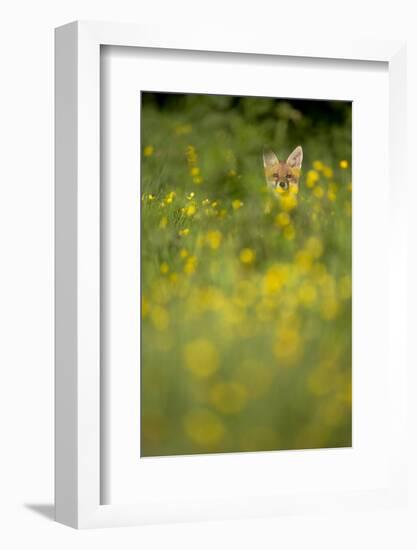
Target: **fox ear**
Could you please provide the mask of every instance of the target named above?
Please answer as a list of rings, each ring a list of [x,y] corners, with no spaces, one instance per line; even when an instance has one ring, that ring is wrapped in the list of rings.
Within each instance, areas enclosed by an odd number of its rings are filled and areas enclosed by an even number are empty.
[[[264,168],[273,166],[279,163],[279,161],[277,157],[273,151],[269,149],[264,148],[263,154],[263,158]]]
[[[301,146],[297,146],[294,150],[289,156],[287,160],[287,163],[290,167],[295,168],[301,169],[302,162],[303,158],[303,151]]]

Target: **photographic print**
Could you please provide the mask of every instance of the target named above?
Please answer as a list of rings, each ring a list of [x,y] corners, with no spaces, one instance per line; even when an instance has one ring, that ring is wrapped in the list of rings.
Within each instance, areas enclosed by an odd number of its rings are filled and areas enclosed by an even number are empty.
[[[351,313],[352,201],[351,157],[352,131],[352,102],[340,101],[147,92],[141,92],[141,457],[351,447],[352,441],[352,317]]]

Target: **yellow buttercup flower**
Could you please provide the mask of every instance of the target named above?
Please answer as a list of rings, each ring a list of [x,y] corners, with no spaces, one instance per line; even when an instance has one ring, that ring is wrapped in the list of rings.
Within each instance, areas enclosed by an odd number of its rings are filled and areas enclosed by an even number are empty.
[[[188,217],[190,217],[194,216],[197,210],[195,204],[191,203],[185,208],[185,212]]]
[[[222,241],[222,234],[219,230],[213,230],[206,233],[206,241],[209,246],[212,250],[217,250],[219,247]]]
[[[151,145],[149,145],[144,148],[143,153],[145,157],[149,157],[153,155],[154,151],[154,147]]]
[[[197,266],[197,258],[194,256],[189,256],[184,266],[184,272],[189,275],[195,273]]]
[[[284,211],[285,212],[282,212],[278,213],[275,219],[275,223],[280,227],[284,227],[289,225],[291,223],[291,219],[288,213]]]
[[[320,178],[319,173],[315,170],[310,170],[307,172],[306,179],[306,183],[307,187],[312,188],[318,182]]]
[[[171,191],[165,198],[165,203],[167,204],[171,204],[176,196],[176,192],[175,191]]]
[[[253,263],[255,259],[255,253],[252,249],[248,248],[245,248],[241,250],[240,255],[240,261],[244,264],[248,265]]]
[[[349,165],[348,161],[346,160],[341,160],[339,163],[340,168],[343,169],[347,169]]]
[[[269,294],[275,294],[279,292],[282,287],[287,281],[289,277],[289,270],[288,266],[281,264],[273,264],[267,271],[263,279],[263,289],[264,293]]]
[[[286,211],[290,211],[294,209],[297,206],[298,202],[296,195],[291,193],[289,193],[284,195],[280,195],[280,205],[282,209]]]
[[[324,176],[329,179],[333,177],[333,171],[331,167],[325,166],[322,171]]]
[[[162,217],[160,221],[159,226],[161,229],[165,229],[167,226],[168,222],[168,218],[165,216],[163,217]]]
[[[232,208],[235,210],[237,210],[241,208],[244,204],[241,200],[237,199],[236,199],[232,201]]]
[[[169,272],[169,266],[167,262],[162,262],[162,264],[160,266],[160,272],[163,274],[165,274]]]
[[[308,238],[305,244],[305,247],[308,252],[313,258],[317,259],[322,256],[324,248],[323,247],[323,243],[321,239],[317,237],[313,236]]]
[[[316,160],[313,162],[313,166],[314,170],[318,171],[322,171],[324,167],[324,166],[323,162],[319,161],[320,160]]]

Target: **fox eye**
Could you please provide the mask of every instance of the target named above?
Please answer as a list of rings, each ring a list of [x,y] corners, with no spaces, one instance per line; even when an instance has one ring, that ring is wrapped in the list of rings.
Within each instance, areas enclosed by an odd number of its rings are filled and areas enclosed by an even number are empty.
[[[282,180],[279,184],[279,185],[282,189],[286,189],[287,187],[287,183],[283,181]]]
[[[288,181],[291,177],[291,175],[290,174],[286,174],[286,178]]]

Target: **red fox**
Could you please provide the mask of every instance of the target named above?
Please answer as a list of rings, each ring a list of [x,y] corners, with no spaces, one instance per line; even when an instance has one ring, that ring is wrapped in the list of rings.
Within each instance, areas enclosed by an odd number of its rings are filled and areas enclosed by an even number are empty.
[[[303,156],[303,151],[301,146],[297,146],[289,156],[286,161],[280,161],[272,150],[265,149],[263,155],[263,159],[266,181],[269,188],[275,193],[281,194],[289,192],[294,193],[298,193],[299,182]]]

